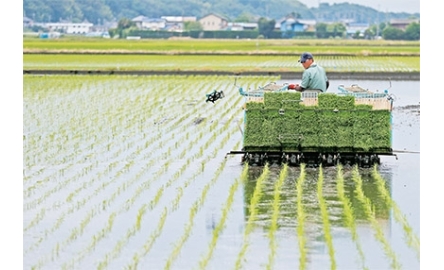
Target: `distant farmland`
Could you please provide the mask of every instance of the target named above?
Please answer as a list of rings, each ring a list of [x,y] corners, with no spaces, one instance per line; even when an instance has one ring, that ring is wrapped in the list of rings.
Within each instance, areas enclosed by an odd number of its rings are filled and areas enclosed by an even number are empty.
[[[303,70],[297,60],[302,51],[311,51],[315,56],[315,60],[325,68],[331,79],[374,79],[385,80],[389,77],[394,80],[419,80],[420,67],[419,42],[355,41],[318,40],[314,41],[298,40],[115,40],[93,39],[68,39],[52,40],[24,39],[23,69],[26,74],[118,74],[152,75],[157,74],[198,75],[272,75],[287,79],[299,78]]]

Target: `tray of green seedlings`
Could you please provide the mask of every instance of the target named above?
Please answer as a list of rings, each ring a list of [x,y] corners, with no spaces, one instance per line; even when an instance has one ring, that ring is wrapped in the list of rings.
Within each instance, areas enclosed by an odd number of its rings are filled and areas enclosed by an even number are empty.
[[[288,92],[265,92],[264,97],[264,102],[246,102],[244,146],[246,151],[283,151],[288,152],[295,151],[314,152],[323,151],[391,153],[391,112],[387,110],[373,110],[372,105],[359,104],[355,106],[355,97],[328,93],[318,94],[317,105],[304,105],[300,100],[300,93]]]
[[[298,147],[302,141],[303,137],[301,135],[300,125],[301,117],[301,113],[303,106],[300,101],[301,101],[301,93],[288,92],[283,94],[282,107],[280,111],[281,118],[279,139],[283,147],[283,151],[290,152]]]
[[[318,95],[318,103],[319,111],[318,109],[319,129],[319,147],[325,151],[347,151],[351,150],[352,146],[351,144],[353,140],[351,127],[353,126],[352,119],[352,110],[354,109],[355,99],[353,96],[339,96],[335,94],[325,93]]]
[[[264,108],[263,103],[259,102],[247,102],[246,105],[245,112],[244,127],[243,146],[245,150],[259,150],[262,145],[262,135],[260,131],[264,120],[264,114],[263,116]]]

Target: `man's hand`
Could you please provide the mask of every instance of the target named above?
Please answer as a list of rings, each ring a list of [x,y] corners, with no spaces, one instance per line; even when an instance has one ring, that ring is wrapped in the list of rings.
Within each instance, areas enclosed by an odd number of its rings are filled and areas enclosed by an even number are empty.
[[[303,88],[302,90],[302,87],[298,84],[295,85],[295,90],[301,92],[302,92]]]
[[[303,90],[302,87],[298,84],[289,84],[288,87],[288,89],[296,90],[297,91],[301,91]]]

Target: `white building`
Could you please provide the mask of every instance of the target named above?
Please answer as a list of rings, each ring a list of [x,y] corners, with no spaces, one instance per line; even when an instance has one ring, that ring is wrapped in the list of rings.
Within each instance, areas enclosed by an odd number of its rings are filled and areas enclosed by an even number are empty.
[[[237,22],[236,22],[228,22],[226,30],[237,31],[250,30],[254,30],[258,28],[258,23]]]
[[[88,33],[92,31],[93,24],[91,23],[87,23],[83,22],[85,23],[44,23],[40,25],[43,27],[49,29],[49,31],[53,32],[57,32],[69,34],[84,34]]]
[[[352,36],[356,34],[358,32],[361,37],[364,37],[364,32],[371,26],[367,23],[350,23],[346,25],[346,32],[347,36]]]

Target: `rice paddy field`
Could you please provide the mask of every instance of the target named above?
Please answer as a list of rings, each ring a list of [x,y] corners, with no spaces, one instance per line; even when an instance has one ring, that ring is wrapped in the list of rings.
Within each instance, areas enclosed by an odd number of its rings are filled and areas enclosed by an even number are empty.
[[[303,165],[299,167],[271,164],[259,168],[240,163],[240,156],[226,154],[232,150],[241,150],[244,97],[238,93],[233,76],[115,76],[23,75],[23,269],[349,269],[420,269],[419,178],[419,82],[395,82],[390,90],[396,97],[393,113],[393,148],[418,152],[381,157],[382,164],[371,168],[343,166],[313,168]],[[236,83],[247,89],[256,89],[280,77],[238,77]],[[223,90],[226,96],[214,104],[205,102],[205,94],[214,90]],[[385,82],[361,82],[364,87],[384,89],[389,83]],[[60,63],[42,60],[40,66],[50,65],[54,68],[65,66],[63,55]],[[24,68],[33,65],[32,55],[24,56]],[[341,84],[353,83],[332,81],[331,90]],[[82,59],[76,66],[88,65]]]
[[[309,51],[315,56],[315,60],[329,72],[396,72],[400,73],[419,72],[420,68],[420,49],[419,42],[366,40],[202,40],[198,39],[184,40],[115,40],[93,39],[61,39],[49,40],[30,38],[25,38],[23,44],[23,69],[26,70],[121,71],[172,71],[210,72],[220,71],[238,73],[250,71],[261,72],[302,72],[303,68],[297,61],[298,57],[302,52]]]
[[[114,71],[128,71],[147,70],[160,71],[164,70],[175,71],[221,71],[240,72],[251,71],[274,72],[284,72],[297,71],[302,72],[303,68],[297,61],[297,56],[278,56],[268,55],[264,56],[232,55],[218,56],[196,55],[104,55],[67,54],[65,55],[49,54],[25,54],[23,68],[27,70],[91,70]],[[370,57],[362,56],[316,56],[316,61],[325,68],[327,72],[419,72],[420,68],[420,64],[419,57],[401,56],[394,57],[388,56],[374,56]]]
[[[364,55],[402,55],[419,56],[420,52],[420,41],[361,40],[343,39],[310,39],[306,40],[290,39],[198,39],[145,39],[135,40],[113,39],[90,38],[78,37],[65,37],[58,39],[44,39],[25,37],[23,39],[23,51],[26,53],[46,53],[50,52],[67,53],[71,52],[80,53],[139,53],[194,54],[299,54],[305,51],[309,51],[316,55],[321,54]]]

